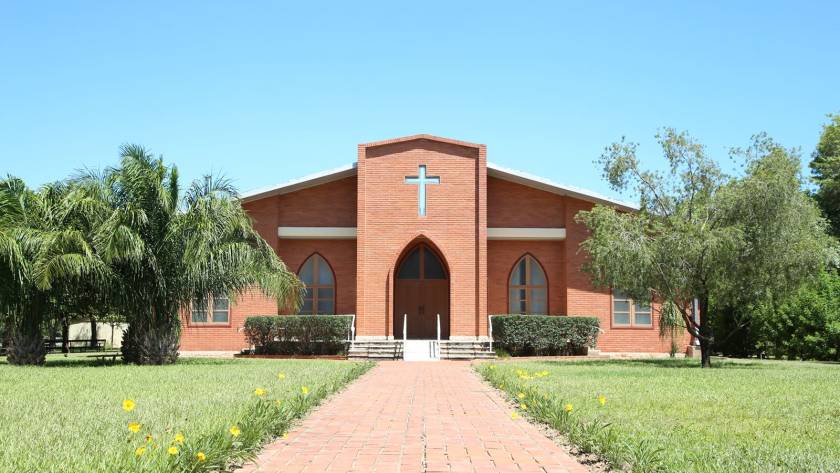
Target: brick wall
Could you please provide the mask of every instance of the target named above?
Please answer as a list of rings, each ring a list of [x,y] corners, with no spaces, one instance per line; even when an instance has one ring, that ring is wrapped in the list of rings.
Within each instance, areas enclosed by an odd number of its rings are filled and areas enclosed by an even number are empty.
[[[295,240],[277,239],[277,226],[355,226],[356,204],[356,178],[351,177],[290,193],[245,203],[243,206],[252,218],[255,229],[277,252],[280,257],[291,271],[297,272],[305,259],[317,252],[326,259],[333,269],[336,281],[336,313],[341,314],[354,314],[356,307],[356,242],[352,240]],[[222,326],[212,325],[191,326],[187,314],[182,315],[183,327],[181,342],[181,350],[238,350],[248,346],[241,329],[247,316],[291,313],[287,308],[278,308],[274,300],[266,297],[258,291],[250,291],[231,302],[230,324]]]
[[[357,183],[356,177],[352,176],[317,186],[278,196],[276,204],[277,221],[280,226],[317,227],[356,227],[356,205]]]
[[[580,270],[586,256],[577,249],[586,236],[586,228],[573,220],[578,211],[591,209],[591,203],[487,176],[485,146],[449,140],[422,136],[359,145],[357,175],[301,190],[244,204],[260,234],[271,244],[292,271],[297,271],[306,258],[317,252],[330,263],[336,278],[336,313],[357,313],[357,335],[381,337],[393,336],[393,273],[399,256],[414,243],[423,239],[438,248],[450,271],[450,332],[453,337],[470,337],[487,334],[487,314],[508,313],[508,279],[513,265],[528,252],[542,264],[549,282],[549,313],[553,315],[582,315],[599,317],[603,331],[598,342],[602,351],[647,352],[668,352],[669,342],[658,338],[658,312],[654,309],[654,328],[611,328],[612,299],[609,291],[593,288],[587,275]],[[231,326],[193,327],[184,318],[183,350],[238,350],[247,344],[240,330],[246,316],[289,312],[259,294],[250,291],[231,305]],[[278,240],[277,226],[357,226],[357,240]],[[566,228],[566,241],[486,241],[486,227],[535,227]],[[416,175],[420,164],[426,165],[428,176],[441,176],[441,184],[427,186],[427,216],[417,215],[417,185],[404,184],[404,177]],[[689,341],[687,334],[682,341],[683,348]]]
[[[488,219],[488,227],[563,228],[565,223],[564,215],[565,201],[562,196],[552,193],[496,178],[490,177],[487,181]]]
[[[277,314],[277,306],[273,299],[267,298],[256,289],[245,293],[236,298],[230,305],[230,324],[224,325],[207,324],[203,325],[192,325],[189,320],[189,314],[185,312],[182,316],[181,350],[190,351],[209,351],[220,350],[227,351],[238,350],[249,347],[241,330],[247,317],[255,315]]]
[[[356,314],[356,240],[290,240],[280,239],[276,250],[281,258],[291,270],[297,273],[307,258],[316,252],[322,256],[330,265],[334,273],[336,286],[336,304],[335,309],[337,314]],[[280,309],[280,313],[289,313],[289,310]]]
[[[574,221],[574,217],[578,212],[592,209],[593,203],[568,198],[566,202],[566,269],[566,315],[598,316],[603,331],[599,337],[598,348],[606,352],[668,352],[670,348],[670,341],[660,339],[658,331],[659,315],[659,305],[654,303],[652,328],[612,328],[612,297],[609,289],[596,289],[592,286],[589,276],[580,269],[586,260],[586,254],[578,248],[580,243],[587,238],[588,232],[585,226]],[[680,352],[684,352],[690,338],[687,333],[682,338]]]
[[[562,241],[506,241],[490,240],[488,244],[488,308],[490,314],[509,314],[509,306],[508,283],[512,269],[522,256],[529,254],[538,260],[545,272],[548,284],[548,315],[565,315],[565,298],[564,245]]]
[[[471,337],[486,333],[486,277],[486,158],[484,146],[422,137],[414,137],[362,145],[358,149],[358,177],[357,252],[358,270],[357,335],[362,336],[393,336],[393,273],[397,260],[406,247],[419,239],[426,239],[439,250],[450,270],[450,337]],[[418,216],[418,186],[404,183],[405,177],[417,175],[420,164],[427,166],[427,176],[441,176],[440,185],[427,185],[426,217]]]

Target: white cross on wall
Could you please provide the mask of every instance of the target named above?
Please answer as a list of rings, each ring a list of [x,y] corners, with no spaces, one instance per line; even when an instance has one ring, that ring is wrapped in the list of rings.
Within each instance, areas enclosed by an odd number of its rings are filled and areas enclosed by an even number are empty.
[[[419,166],[418,176],[405,176],[405,184],[418,184],[418,216],[426,216],[426,190],[425,186],[428,184],[440,184],[440,176],[426,176],[426,167],[424,164]]]

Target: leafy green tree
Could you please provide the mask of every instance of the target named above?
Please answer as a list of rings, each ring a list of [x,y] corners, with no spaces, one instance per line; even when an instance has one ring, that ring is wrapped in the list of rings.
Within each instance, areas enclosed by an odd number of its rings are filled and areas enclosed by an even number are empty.
[[[83,283],[98,286],[106,285],[109,272],[107,266],[98,258],[86,233],[70,222],[81,222],[84,218],[78,203],[79,195],[62,184],[47,185],[37,191],[30,190],[21,179],[10,177],[0,182],[0,315],[4,320],[8,339],[7,356],[8,363],[22,365],[40,365],[44,363],[46,351],[43,338],[45,323],[58,314],[59,302]]]
[[[587,270],[597,286],[620,288],[639,300],[673,301],[687,331],[699,340],[701,347],[701,366],[710,367],[715,335],[712,322],[721,308],[751,304],[788,293],[819,272],[833,255],[831,239],[825,234],[826,224],[813,202],[802,190],[803,184],[796,151],[783,148],[764,135],[754,136],[750,148],[733,150],[733,156],[742,160],[744,172],[740,177],[727,177],[715,162],[706,155],[704,147],[685,134],[667,128],[656,136],[669,166],[666,173],[643,170],[637,156],[637,145],[623,140],[607,147],[600,160],[606,178],[614,189],[621,191],[635,190],[640,200],[639,212],[621,212],[606,206],[597,206],[576,216],[592,233],[580,246],[588,255]],[[692,315],[691,302],[696,298],[699,304],[699,321]]]
[[[819,142],[812,156],[810,166],[813,177],[818,186],[814,196],[825,215],[830,220],[832,233],[836,237],[840,237],[840,115],[829,115],[830,123],[824,125]]]
[[[783,357],[791,359],[812,359],[830,361],[840,361],[840,277],[834,271],[823,271],[817,280],[800,288],[797,292],[776,303],[767,303],[762,305],[753,318],[751,329],[762,346],[766,347],[770,354],[778,358]]]
[[[162,158],[155,158],[142,146],[128,145],[121,148],[121,165],[106,170],[103,174],[89,174],[76,179],[73,185],[90,198],[86,209],[99,220],[94,239],[97,253],[114,273],[113,283],[106,289],[110,309],[124,315],[129,325],[122,347],[125,362],[144,364],[167,364],[177,360],[180,334],[180,315],[194,300],[203,303],[212,297],[224,295],[233,298],[250,288],[259,288],[267,295],[276,298],[281,305],[295,307],[300,303],[302,284],[293,272],[289,271],[270,246],[253,228],[251,220],[241,206],[236,191],[227,180],[207,176],[192,183],[185,192],[180,189],[177,168],[164,165]]]

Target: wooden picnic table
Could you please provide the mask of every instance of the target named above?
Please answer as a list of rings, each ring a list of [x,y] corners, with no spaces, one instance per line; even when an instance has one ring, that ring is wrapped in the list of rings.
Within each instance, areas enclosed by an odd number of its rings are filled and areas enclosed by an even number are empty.
[[[95,346],[91,346],[90,339],[84,339],[80,340],[74,339],[72,340],[68,340],[68,349],[70,352],[77,351],[101,351],[105,348],[106,340],[104,339],[97,339]],[[44,342],[48,352],[61,351],[63,342],[61,339],[45,339]]]
[[[113,352],[100,353],[98,354],[88,355],[85,357],[94,359],[104,364],[109,357],[112,363],[116,362],[117,358],[122,355],[121,351],[111,351]]]

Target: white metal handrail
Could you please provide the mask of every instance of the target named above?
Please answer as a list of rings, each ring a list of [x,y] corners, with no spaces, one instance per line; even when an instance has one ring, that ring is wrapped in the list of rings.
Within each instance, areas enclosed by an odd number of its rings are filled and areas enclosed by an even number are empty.
[[[488,335],[490,342],[490,350],[492,353],[493,349],[493,345],[492,326],[492,319],[493,315],[488,315]]]
[[[356,315],[354,314],[353,313],[352,317],[350,329],[350,339],[351,347],[353,346],[355,339],[355,325]]]
[[[437,341],[434,345],[434,349],[432,355],[432,359],[440,359],[440,355],[441,347],[440,348],[441,340],[441,331],[440,316],[439,312],[436,316]]]
[[[407,314],[404,314],[403,327],[403,341],[405,342],[407,339]]]

